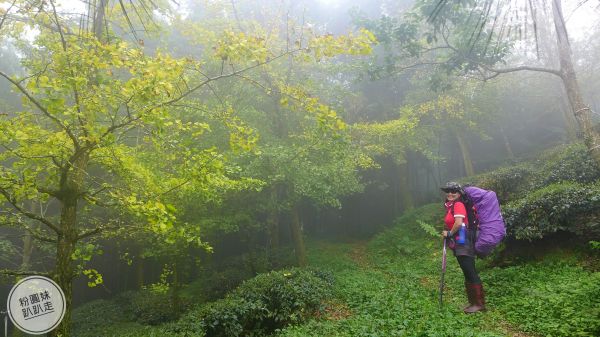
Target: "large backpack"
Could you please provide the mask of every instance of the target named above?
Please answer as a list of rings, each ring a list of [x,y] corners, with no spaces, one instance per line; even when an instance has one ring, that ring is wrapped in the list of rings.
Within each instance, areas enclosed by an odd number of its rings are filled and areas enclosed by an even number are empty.
[[[486,190],[472,186],[464,187],[465,195],[465,205],[468,214],[470,231],[475,237],[475,250],[478,256],[482,257],[489,255],[496,246],[502,241],[506,234],[505,224],[500,211],[499,203],[495,191]]]

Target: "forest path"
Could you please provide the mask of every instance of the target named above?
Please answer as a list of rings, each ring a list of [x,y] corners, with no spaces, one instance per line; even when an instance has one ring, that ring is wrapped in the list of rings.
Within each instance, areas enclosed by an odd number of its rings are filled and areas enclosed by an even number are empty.
[[[380,268],[372,261],[368,251],[368,247],[369,241],[359,241],[351,244],[351,249],[348,255],[357,266],[364,270],[375,269],[385,275],[385,277],[390,284],[396,285],[401,284],[401,280],[388,270],[384,268]],[[502,331],[505,336],[516,337],[539,337],[538,335],[530,334],[520,331],[507,322],[503,320],[502,321],[498,315],[494,315],[490,317],[483,316],[485,324],[494,328]],[[434,290],[439,291],[439,279],[430,275],[421,277],[417,280],[413,280],[418,282],[420,286],[429,290]],[[452,253],[448,251],[448,259],[453,259]],[[437,258],[438,253],[434,252],[432,255]],[[460,296],[460,294],[455,295]]]
[[[449,259],[449,264],[453,264],[447,274],[447,286],[444,293],[444,307],[439,307],[439,284],[440,252],[432,247],[419,246],[418,250],[411,247],[386,243],[382,246],[371,241],[358,241],[350,243],[329,243],[321,241],[312,245],[309,257],[310,265],[333,272],[336,299],[326,304],[325,311],[319,318],[302,325],[288,328],[281,332],[280,336],[415,336],[462,337],[466,336],[487,337],[509,336],[514,337],[536,337],[523,332],[506,322],[502,314],[492,306],[487,312],[473,315],[466,315],[461,312],[465,299],[461,273],[455,261]]]

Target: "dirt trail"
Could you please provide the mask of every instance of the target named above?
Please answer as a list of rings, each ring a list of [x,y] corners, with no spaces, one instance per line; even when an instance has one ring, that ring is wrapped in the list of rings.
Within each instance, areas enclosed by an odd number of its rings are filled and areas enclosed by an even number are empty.
[[[349,254],[350,258],[360,267],[364,269],[371,268],[372,266],[367,255],[367,247],[368,241],[362,241],[352,244],[353,248]]]

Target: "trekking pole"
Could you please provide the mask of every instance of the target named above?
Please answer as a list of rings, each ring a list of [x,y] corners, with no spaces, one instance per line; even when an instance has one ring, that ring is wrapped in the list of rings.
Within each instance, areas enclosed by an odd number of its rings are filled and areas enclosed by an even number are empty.
[[[3,315],[4,315],[4,336],[7,337],[8,337],[8,312],[6,311],[0,311],[0,314]]]
[[[443,307],[443,297],[444,283],[444,279],[446,268],[446,243],[447,237],[444,237],[443,241],[442,260],[441,273],[441,277],[439,289],[439,301],[440,307]]]

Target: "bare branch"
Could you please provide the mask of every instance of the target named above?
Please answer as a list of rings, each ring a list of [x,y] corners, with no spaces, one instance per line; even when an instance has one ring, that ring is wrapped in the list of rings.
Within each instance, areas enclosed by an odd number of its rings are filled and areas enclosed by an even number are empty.
[[[58,240],[48,238],[40,235],[41,234],[35,231],[31,228],[25,224],[21,223],[21,226],[30,233],[31,236],[37,240],[45,242],[54,243],[58,242],[56,241]]]
[[[14,276],[24,276],[33,275],[50,276],[50,273],[46,272],[30,271],[25,271],[6,269],[0,269],[0,274]]]
[[[558,76],[562,78],[562,73],[558,70],[540,67],[526,66],[520,66],[508,68],[501,69],[497,69],[493,68],[483,65],[478,65],[481,67],[490,72],[498,74],[508,73],[520,71],[528,71],[543,72],[552,74]]]
[[[28,17],[24,17],[16,15],[10,14],[5,14],[6,18],[16,21],[36,25],[49,29],[53,31],[58,32],[57,28],[49,24],[40,22]],[[71,35],[69,36],[76,35],[76,34],[71,31],[67,28],[65,32],[62,32],[66,35]]]
[[[16,2],[16,0],[14,0],[11,4],[6,10],[6,11],[2,17],[1,21],[0,22],[0,28],[1,30],[8,16],[10,11],[14,6]]]

